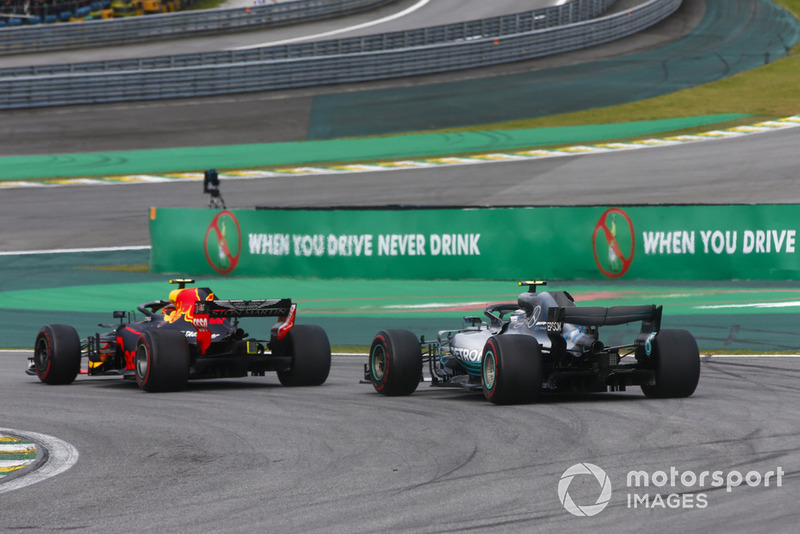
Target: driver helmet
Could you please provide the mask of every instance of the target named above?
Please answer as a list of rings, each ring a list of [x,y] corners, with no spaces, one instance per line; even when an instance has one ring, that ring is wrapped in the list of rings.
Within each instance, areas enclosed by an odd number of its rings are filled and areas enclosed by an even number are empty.
[[[522,309],[516,309],[510,316],[510,323],[516,323],[521,321],[524,320],[525,316],[525,311]]]
[[[180,290],[176,289],[169,292],[168,301],[163,308],[163,312],[165,316],[169,316],[176,312],[176,304],[177,300]]]

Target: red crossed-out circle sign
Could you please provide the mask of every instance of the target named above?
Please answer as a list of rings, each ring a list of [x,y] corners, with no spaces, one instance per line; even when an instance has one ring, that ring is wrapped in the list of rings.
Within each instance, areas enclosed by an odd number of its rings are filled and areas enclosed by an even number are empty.
[[[224,210],[217,214],[211,222],[207,230],[204,241],[204,248],[207,261],[213,269],[221,274],[226,274],[232,272],[238,263],[241,252],[241,232],[238,220],[230,211]],[[215,248],[214,253],[209,250],[210,246]],[[233,228],[229,227],[228,222],[232,222]],[[234,227],[236,236],[231,235]]]
[[[610,208],[601,215],[595,227],[593,235],[593,248],[595,260],[598,268],[602,274],[609,278],[617,278],[625,274],[633,261],[635,246],[635,236],[633,224],[629,216],[622,210],[618,208]],[[621,232],[626,232],[630,240],[630,247],[628,251],[623,251],[616,235]],[[609,260],[604,263],[600,260],[599,247],[608,252]],[[616,216],[620,217],[625,224],[616,225]],[[598,239],[599,234],[602,238]]]

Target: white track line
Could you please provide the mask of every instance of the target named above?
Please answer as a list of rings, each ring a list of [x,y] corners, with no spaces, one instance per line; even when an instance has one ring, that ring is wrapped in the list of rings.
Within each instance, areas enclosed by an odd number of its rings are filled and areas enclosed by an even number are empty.
[[[27,255],[50,254],[79,253],[104,252],[126,251],[141,250],[147,250],[151,249],[151,246],[125,246],[121,247],[82,248],[70,249],[31,250],[25,251],[10,251],[0,252],[0,256],[16,256]]]
[[[800,358],[800,354],[723,354],[705,355],[701,354],[701,358],[708,359],[726,359],[733,358],[731,359],[758,358],[783,358],[796,359]]]

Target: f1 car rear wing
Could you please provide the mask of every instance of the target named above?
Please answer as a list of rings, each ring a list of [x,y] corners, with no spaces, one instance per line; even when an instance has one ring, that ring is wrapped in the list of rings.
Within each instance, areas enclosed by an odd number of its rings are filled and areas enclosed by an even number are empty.
[[[192,322],[197,332],[197,342],[202,354],[205,354],[211,343],[211,333],[209,329],[210,319],[219,318],[264,317],[277,317],[278,321],[271,329],[272,335],[279,340],[283,339],[294,325],[296,306],[290,299],[262,299],[260,300],[224,300],[196,301],[194,307],[194,317]]]
[[[643,345],[648,337],[661,330],[662,306],[650,305],[639,305],[637,306],[588,307],[575,306],[567,307],[554,307],[549,309],[546,327],[548,336],[554,345],[564,343],[562,335],[564,323],[592,327],[620,325],[641,321],[641,330],[635,343],[637,345]]]
[[[206,315],[210,318],[255,317],[284,317],[289,315],[292,304],[291,299],[261,299],[259,300],[224,300],[196,301],[194,311],[195,315],[205,316]]]
[[[621,325],[639,321],[656,323],[656,331],[660,326],[662,307],[654,305],[640,305],[636,306],[613,306],[608,308],[600,307],[586,307],[578,306],[551,308],[548,313],[548,331],[551,331],[551,322],[554,330],[560,332],[562,323],[568,323],[583,326],[594,326]]]

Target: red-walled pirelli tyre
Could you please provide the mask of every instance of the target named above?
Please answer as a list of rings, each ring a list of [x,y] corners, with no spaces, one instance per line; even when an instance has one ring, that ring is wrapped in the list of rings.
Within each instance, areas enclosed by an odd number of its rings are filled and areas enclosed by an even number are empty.
[[[376,391],[384,395],[391,396],[409,395],[415,391],[422,378],[422,357],[420,343],[415,334],[406,330],[385,330],[378,333],[373,340],[370,351],[369,364],[372,385]]]
[[[693,394],[699,382],[700,370],[699,352],[695,338],[687,330],[661,330],[649,343],[651,355],[654,359],[656,372],[655,385],[641,385],[642,390],[646,396],[656,398],[674,398],[687,397]]]
[[[81,341],[75,329],[70,326],[57,324],[44,326],[37,335],[34,350],[34,366],[38,377],[42,382],[53,385],[62,385],[72,383],[79,372],[81,359]]]
[[[537,399],[542,386],[542,358],[541,347],[533,337],[522,335],[498,335],[488,339],[484,346],[482,359],[481,372],[483,390],[485,398],[495,404],[523,404],[533,402]]]
[[[331,348],[326,332],[321,327],[314,325],[296,325],[288,332],[287,341],[289,348],[289,354],[292,358],[292,365],[290,371],[278,371],[277,374],[282,386],[318,386],[325,382],[329,374],[331,363]]]
[[[138,341],[135,356],[135,377],[140,388],[148,392],[158,392],[181,391],[186,385],[188,380],[190,363],[190,346],[182,332],[175,330],[149,330],[144,332]]]

